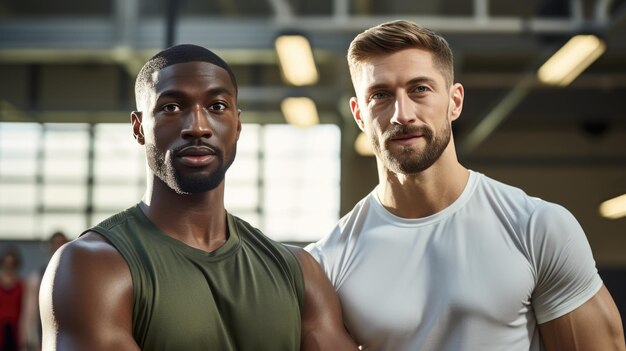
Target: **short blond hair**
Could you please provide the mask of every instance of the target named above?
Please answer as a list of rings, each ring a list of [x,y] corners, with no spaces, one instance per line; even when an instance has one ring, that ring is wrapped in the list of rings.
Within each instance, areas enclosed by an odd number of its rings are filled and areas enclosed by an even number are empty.
[[[453,54],[446,40],[440,35],[429,29],[408,21],[399,20],[384,23],[368,29],[356,36],[349,46],[347,57],[352,80],[355,84],[360,65],[377,56],[394,53],[402,50],[414,48],[426,50],[431,52],[435,66],[440,70],[448,87],[452,84],[454,79],[453,62]]]

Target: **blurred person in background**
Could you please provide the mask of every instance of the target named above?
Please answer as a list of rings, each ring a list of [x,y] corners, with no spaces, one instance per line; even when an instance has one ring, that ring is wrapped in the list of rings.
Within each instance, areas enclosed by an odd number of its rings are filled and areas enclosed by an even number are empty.
[[[545,350],[624,350],[624,335],[618,309],[598,274],[585,233],[571,213],[561,206],[527,195],[523,191],[466,168],[458,162],[451,125],[462,114],[464,87],[454,81],[452,52],[445,39],[428,29],[406,21],[393,21],[369,29],[358,35],[349,46],[348,57],[351,76],[356,95],[350,99],[351,111],[358,126],[369,137],[376,156],[379,184],[344,217],[327,237],[307,247],[323,267],[339,294],[347,329],[366,350],[410,351]]]
[[[2,250],[0,258],[0,351],[13,351],[22,350],[25,344],[24,338],[20,330],[24,299],[24,284],[19,275],[19,271],[21,266],[21,255],[17,247],[9,246]]]
[[[39,307],[39,293],[41,281],[47,265],[47,263],[40,268],[29,275],[26,281],[26,287],[24,297],[24,309],[22,316],[21,330],[28,350],[33,351],[37,351],[41,349],[41,321]],[[60,231],[56,231],[45,242],[48,254],[48,260],[62,246],[69,241],[66,235]]]

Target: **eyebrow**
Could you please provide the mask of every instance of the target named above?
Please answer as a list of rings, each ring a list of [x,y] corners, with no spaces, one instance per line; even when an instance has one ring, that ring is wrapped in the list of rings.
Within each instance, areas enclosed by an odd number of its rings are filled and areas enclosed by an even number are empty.
[[[416,77],[408,81],[407,84],[410,85],[420,83],[427,83],[433,85],[437,85],[437,83],[435,79],[429,77],[423,76],[418,76],[420,77]]]
[[[157,99],[168,98],[178,99],[185,98],[187,94],[180,90],[172,89],[170,90],[166,90],[158,94]],[[223,87],[216,87],[208,89],[203,94],[213,96],[220,95],[227,95],[233,97],[235,96],[231,90],[227,88]]]
[[[421,83],[427,83],[433,85],[437,85],[437,82],[432,78],[425,76],[420,76],[413,78],[406,82],[405,85],[411,85]],[[388,84],[384,83],[378,83],[380,84],[375,84],[367,88],[367,91],[370,92],[375,90],[388,88]]]

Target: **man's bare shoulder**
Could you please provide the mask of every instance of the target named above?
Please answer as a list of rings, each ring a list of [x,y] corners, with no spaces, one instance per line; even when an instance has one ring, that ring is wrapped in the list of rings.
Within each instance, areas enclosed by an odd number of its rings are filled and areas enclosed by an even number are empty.
[[[133,287],[128,266],[125,260],[113,245],[101,235],[95,232],[88,232],[80,237],[67,243],[55,252],[49,263],[42,281],[43,286],[54,287],[54,290],[61,292],[65,290],[84,289],[96,294],[100,291],[106,291],[111,285],[118,286]]]
[[[59,264],[68,263],[73,266],[77,264],[98,264],[98,262],[102,262],[108,265],[116,265],[121,264],[126,265],[124,259],[114,246],[104,237],[98,233],[90,230],[78,238],[67,243],[54,253]]]
[[[44,342],[44,348],[79,349],[102,349],[108,349],[120,340],[125,340],[130,346],[134,343],[130,331],[132,327],[132,302],[133,292],[131,275],[126,261],[110,242],[96,232],[90,232],[66,244],[56,251],[49,264],[42,280],[40,295],[40,300]],[[105,345],[101,347],[91,347],[94,345]]]

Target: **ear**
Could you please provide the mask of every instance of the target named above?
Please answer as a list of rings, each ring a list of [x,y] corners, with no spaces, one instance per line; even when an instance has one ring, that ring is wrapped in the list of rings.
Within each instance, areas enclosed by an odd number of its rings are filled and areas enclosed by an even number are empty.
[[[358,106],[358,101],[356,97],[352,97],[351,99],[350,97],[350,108],[355,121],[361,130],[362,131],[364,131],[364,123],[361,116],[359,105]]]
[[[236,139],[238,142],[242,127],[240,116],[241,114],[241,110],[239,108],[237,111],[237,134]]]
[[[464,90],[463,86],[459,83],[455,83],[451,88],[450,103],[450,121],[456,120],[460,115],[462,111],[463,106],[464,94]]]
[[[142,126],[142,113],[137,111],[133,111],[130,116],[133,130],[133,135],[134,137],[140,145],[144,145],[145,143],[144,134]]]

